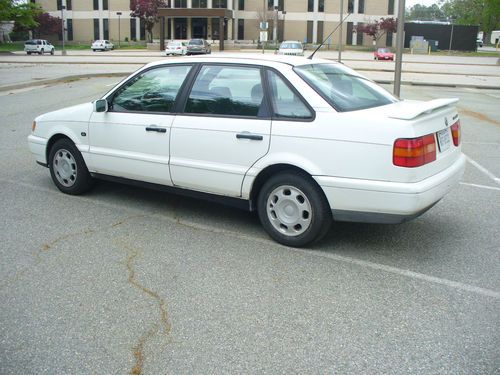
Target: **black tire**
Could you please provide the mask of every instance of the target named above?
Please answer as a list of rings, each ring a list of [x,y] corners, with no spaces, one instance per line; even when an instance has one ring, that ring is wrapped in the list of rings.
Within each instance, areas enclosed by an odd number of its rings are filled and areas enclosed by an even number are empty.
[[[31,52],[27,52],[27,55],[31,55]]]
[[[43,55],[44,51],[42,48],[38,53],[39,55]]]
[[[257,202],[257,207],[260,220],[267,233],[276,241],[286,246],[301,247],[319,240],[325,236],[330,228],[332,221],[332,213],[324,193],[311,177],[295,171],[286,171],[272,177],[265,182],[260,191]]]
[[[50,53],[52,55],[54,55],[54,49],[52,49]]]
[[[93,180],[88,170],[81,154],[77,148],[71,140],[64,138],[55,142],[50,151],[48,163],[52,179],[54,183],[61,192],[72,195],[79,195],[89,190],[93,184]]]

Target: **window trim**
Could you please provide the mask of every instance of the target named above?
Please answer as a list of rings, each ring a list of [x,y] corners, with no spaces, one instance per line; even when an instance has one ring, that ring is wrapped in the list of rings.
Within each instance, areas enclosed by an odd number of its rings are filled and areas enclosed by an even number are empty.
[[[196,70],[196,63],[176,63],[174,64],[164,64],[150,67],[146,69],[138,71],[137,73],[130,77],[103,96],[103,99],[107,99],[109,111],[107,112],[118,113],[146,114],[161,115],[178,115],[177,109],[178,109],[179,100],[184,91],[187,84],[192,79],[193,71]],[[153,70],[165,68],[170,67],[178,67],[180,66],[190,66],[191,68],[180,87],[178,92],[174,100],[171,112],[147,111],[119,111],[113,110],[113,102],[119,90],[124,86],[134,79],[139,75],[144,74]]]
[[[261,65],[234,63],[204,62],[198,64],[199,65],[196,73],[190,83],[189,87],[186,87],[184,94],[179,100],[179,115],[188,116],[219,118],[251,119],[254,120],[272,120],[269,100],[266,88],[266,82],[264,69],[265,67]],[[263,102],[264,107],[262,111],[263,115],[251,116],[232,115],[203,113],[193,113],[185,111],[189,97],[195,82],[201,70],[204,66],[218,66],[241,67],[253,68],[259,70],[264,95]]]
[[[316,119],[316,112],[313,108],[309,103],[289,81],[281,72],[276,69],[272,67],[266,67],[266,86],[265,88],[269,95],[267,95],[269,102],[268,104],[271,111],[271,117],[272,121],[282,121],[305,122],[307,123],[312,122]],[[301,101],[308,109],[311,113],[311,117],[306,119],[302,118],[286,117],[275,117],[276,115],[275,111],[272,104],[271,95],[271,89],[270,80],[268,74],[269,71],[272,71],[280,77],[287,86]],[[301,80],[302,78],[297,74],[294,69],[294,74],[296,74]]]

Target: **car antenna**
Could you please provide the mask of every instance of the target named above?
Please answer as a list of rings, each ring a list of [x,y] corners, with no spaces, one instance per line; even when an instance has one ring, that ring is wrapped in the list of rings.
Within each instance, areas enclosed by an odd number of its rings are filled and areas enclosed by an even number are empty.
[[[344,18],[330,34],[325,38],[324,39],[321,43],[307,59],[312,59],[315,54],[323,45],[325,41],[326,40],[338,29],[351,14],[352,13],[348,13]]]

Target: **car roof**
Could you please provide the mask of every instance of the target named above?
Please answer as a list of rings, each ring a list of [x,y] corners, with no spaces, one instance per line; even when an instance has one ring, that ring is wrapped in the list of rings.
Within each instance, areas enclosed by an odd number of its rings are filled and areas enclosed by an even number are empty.
[[[330,60],[322,59],[318,58],[308,59],[306,57],[298,56],[268,55],[256,53],[232,53],[234,54],[215,55],[193,56],[184,57],[173,60],[162,60],[153,62],[146,65],[148,67],[170,63],[193,62],[198,63],[211,62],[220,63],[251,64],[267,66],[277,66],[281,65],[296,66],[323,63],[329,63],[338,64],[337,62]]]

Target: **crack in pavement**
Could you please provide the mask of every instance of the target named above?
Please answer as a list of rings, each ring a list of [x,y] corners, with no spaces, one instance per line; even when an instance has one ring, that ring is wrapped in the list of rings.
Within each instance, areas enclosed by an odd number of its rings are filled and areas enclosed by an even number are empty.
[[[140,375],[142,372],[145,358],[144,351],[144,347],[149,340],[163,327],[164,334],[169,335],[172,327],[169,318],[166,302],[158,293],[144,286],[137,280],[136,273],[134,266],[134,261],[140,253],[130,245],[123,243],[117,245],[119,245],[127,251],[127,258],[128,282],[134,287],[155,300],[158,306],[160,314],[160,321],[156,323],[146,332],[139,338],[137,343],[133,348],[133,353],[136,361],[130,373],[132,375]]]
[[[64,241],[75,237],[103,232],[109,229],[113,229],[120,225],[124,224],[133,219],[141,217],[145,217],[154,215],[155,213],[149,214],[137,214],[129,216],[112,224],[108,226],[101,227],[100,229],[95,229],[87,228],[83,230],[63,235],[60,236],[49,242],[44,243],[39,250],[34,253],[35,261],[33,265],[28,266],[21,270],[15,273],[11,278],[0,284],[0,290],[1,290],[19,280],[23,276],[31,269],[38,266],[43,260],[41,255],[46,252],[55,247],[60,243]]]

